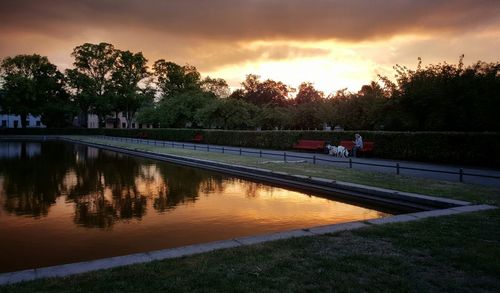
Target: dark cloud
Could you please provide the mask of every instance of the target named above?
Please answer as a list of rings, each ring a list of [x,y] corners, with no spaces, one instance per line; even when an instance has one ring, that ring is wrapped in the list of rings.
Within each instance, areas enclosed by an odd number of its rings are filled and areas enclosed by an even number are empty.
[[[351,49],[364,58],[376,64],[384,64],[388,68],[397,63],[415,64],[418,55],[429,61],[457,58],[463,52],[468,57],[490,60],[498,57],[500,18],[500,0],[280,0],[58,0],[0,0],[0,59],[6,56],[36,53],[48,56],[50,60],[64,69],[72,66],[73,59],[70,55],[73,48],[85,42],[97,43],[102,41],[111,43],[120,49],[144,52],[150,63],[162,58],[181,64],[192,63],[202,72],[212,72],[229,65],[241,66],[262,61],[315,57],[331,58],[335,46],[321,45],[315,46],[313,41],[334,40],[338,43],[357,44]],[[408,42],[401,42],[393,49],[395,37],[417,33],[417,39],[409,35]],[[244,78],[244,74],[239,77],[227,76],[235,85],[238,78]],[[351,56],[339,53],[340,58],[350,60]],[[306,48],[302,45],[302,41],[311,41]],[[478,36],[486,32],[491,33],[483,37]]]
[[[146,30],[190,38],[233,41],[266,40],[274,39],[313,40],[333,39],[351,41],[357,41],[384,38],[403,33],[419,33],[456,32],[473,29],[499,21],[500,5],[499,0],[456,0],[452,1],[424,0],[353,0],[349,1],[331,0],[209,0],[82,0],[78,1],[62,0],[1,0],[0,7],[2,14],[0,21],[0,32],[17,32],[43,34],[64,38],[68,38],[87,30],[103,29],[109,31]]]

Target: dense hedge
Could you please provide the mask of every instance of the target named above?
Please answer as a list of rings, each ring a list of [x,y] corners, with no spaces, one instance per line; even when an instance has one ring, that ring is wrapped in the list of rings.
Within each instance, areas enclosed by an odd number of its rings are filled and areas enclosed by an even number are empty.
[[[424,161],[442,163],[481,165],[485,166],[500,167],[500,133],[423,132],[397,132],[359,131],[365,141],[375,141],[374,157],[390,159]],[[325,140],[337,146],[341,140],[353,140],[355,132],[351,131],[337,132],[313,131],[235,131],[213,130],[179,129],[0,129],[0,135],[11,134],[57,134],[104,135],[180,141],[189,141],[198,133],[202,134],[206,143],[224,145],[259,148],[282,149],[291,149],[293,144],[300,139],[312,139]]]

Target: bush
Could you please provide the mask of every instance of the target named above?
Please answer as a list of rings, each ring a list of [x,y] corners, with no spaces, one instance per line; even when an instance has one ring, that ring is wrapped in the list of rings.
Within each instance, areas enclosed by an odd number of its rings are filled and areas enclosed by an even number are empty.
[[[359,131],[365,141],[375,141],[373,157],[401,160],[408,160],[455,164],[466,164],[498,167],[500,163],[500,133],[473,133],[451,132],[398,132],[376,131]],[[300,139],[324,140],[335,145],[339,144],[341,140],[353,140],[356,131],[330,132],[320,131],[236,131],[181,129],[150,129],[134,130],[106,129],[105,134],[110,136],[145,137],[153,139],[181,141],[189,142],[198,133],[203,135],[205,143],[241,147],[264,148],[284,150],[292,149],[292,145]]]
[[[496,167],[500,166],[500,133],[474,133],[452,132],[398,132],[376,131],[359,131],[365,141],[375,141],[373,157],[388,159],[422,161],[440,163],[478,165]],[[354,140],[355,131],[332,132],[320,131],[236,131],[214,130],[180,129],[53,129],[29,128],[27,129],[0,129],[0,135],[18,134],[29,135],[102,135],[188,142],[192,140],[196,134],[201,133],[204,138],[204,143],[242,147],[278,149],[283,150],[292,149],[292,145],[301,139],[324,140],[337,146],[341,140]]]

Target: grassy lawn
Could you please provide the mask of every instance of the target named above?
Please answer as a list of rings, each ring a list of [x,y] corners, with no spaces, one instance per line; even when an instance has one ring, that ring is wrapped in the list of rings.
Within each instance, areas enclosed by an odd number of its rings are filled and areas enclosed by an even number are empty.
[[[489,211],[426,219],[414,222],[374,226],[352,231],[320,236],[290,239],[180,258],[95,272],[64,278],[42,280],[1,287],[0,291],[38,292],[55,291],[87,292],[92,291],[116,292],[129,291],[147,292],[154,291],[200,291],[207,292],[230,291],[254,292],[311,291],[398,291],[420,292],[437,291],[471,291],[500,292],[500,209]],[[500,190],[463,184],[410,178],[385,174],[371,173],[307,164],[264,164],[261,159],[218,154],[148,146],[128,145],[129,147],[253,166],[298,174],[309,175],[396,189],[491,204],[500,205]],[[126,146],[115,142],[102,141],[111,144]]]

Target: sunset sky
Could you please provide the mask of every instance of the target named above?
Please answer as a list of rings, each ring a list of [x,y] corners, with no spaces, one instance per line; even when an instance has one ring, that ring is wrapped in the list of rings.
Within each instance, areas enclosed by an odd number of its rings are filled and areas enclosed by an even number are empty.
[[[196,66],[203,76],[222,77],[235,89],[248,73],[282,81],[296,88],[303,81],[313,82],[317,88],[329,93],[345,87],[353,91],[375,79],[378,74],[393,76],[392,65],[399,64],[415,68],[418,57],[422,57],[424,64],[442,62],[457,63],[460,54],[465,54],[465,64],[480,60],[491,62],[500,60],[500,0],[352,0],[348,1],[326,0],[152,0],[43,0],[0,0],[0,58],[13,55],[38,53],[46,56],[62,70],[72,67],[71,51],[75,46],[88,42],[94,43],[108,42],[123,50],[142,51],[151,64],[161,58],[183,65],[187,63]]]

